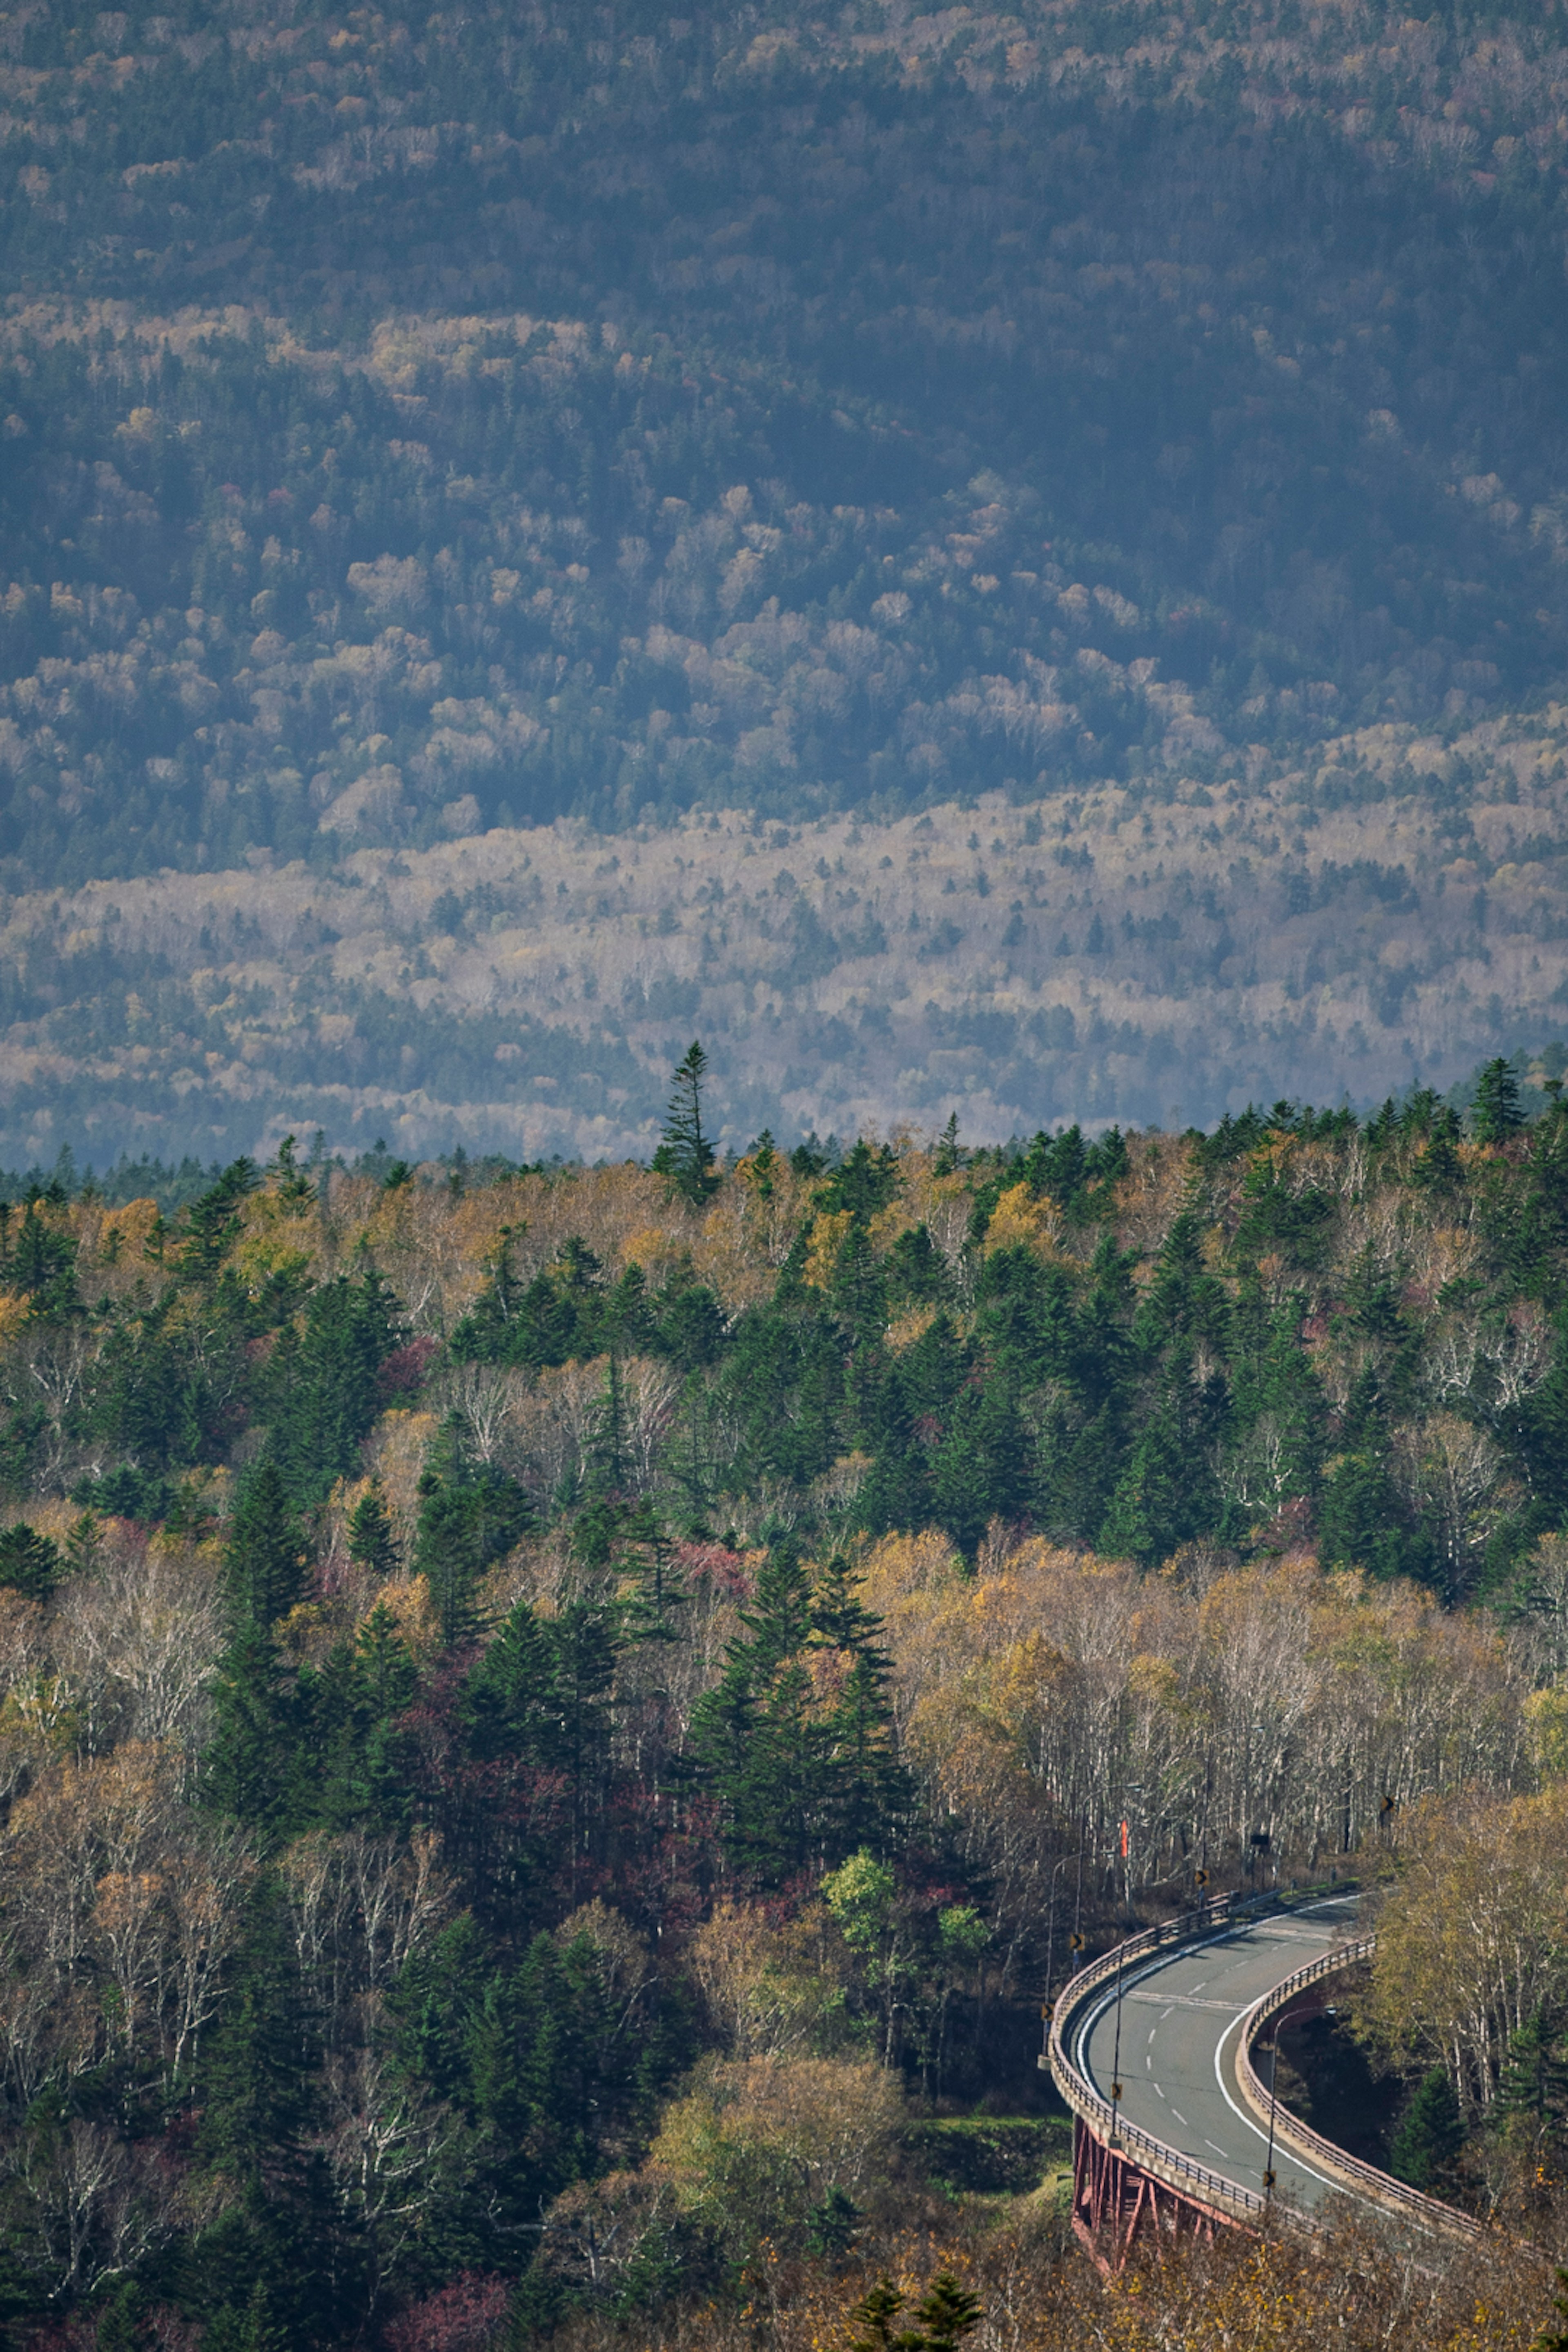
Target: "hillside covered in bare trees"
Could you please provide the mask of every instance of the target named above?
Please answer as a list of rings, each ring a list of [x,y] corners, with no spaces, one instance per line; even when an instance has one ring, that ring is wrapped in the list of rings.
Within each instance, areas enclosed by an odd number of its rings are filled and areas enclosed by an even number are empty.
[[[395,1156],[499,1152],[519,1160],[648,1153],[658,1135],[666,1070],[694,1027],[710,1041],[715,1136],[736,1154],[765,1126],[795,1135],[961,1122],[971,1135],[1021,1137],[1042,1118],[1205,1124],[1275,1091],[1283,1067],[1300,1090],[1369,1100],[1465,1072],[1499,1036],[1538,1035],[1554,1070],[1567,1021],[1568,915],[1552,846],[1563,814],[1552,736],[1488,744],[1497,780],[1459,796],[1433,774],[1442,814],[1409,782],[1319,815],[1279,795],[1219,784],[1152,810],[1112,787],[1022,811],[996,794],[879,824],[844,816],[791,827],[729,810],[606,836],[570,825],[493,832],[418,851],[361,850],[319,875],[307,866],[157,877],[18,897],[0,931],[0,993],[13,1014],[0,1050],[0,1156],[47,1168],[63,1146],[101,1169],[118,1154],[221,1160],[241,1145],[318,1129],[353,1156],[384,1140]]]
[[[952,1109],[996,1140],[1058,1115],[1154,1121],[1238,1110],[1266,1067],[1321,1099],[1455,1077],[1485,1053],[1542,1048],[1561,1024],[1563,885],[1564,49],[1562,9],[1109,5],[1033,0],[1006,14],[866,1],[815,17],[790,0],[673,17],[641,2],[439,14],[242,0],[153,15],[25,1],[0,16],[0,1150],[163,1151],[183,1118],[220,1159],[320,1122],[343,1148],[646,1149],[672,1037],[702,1024],[719,1066],[758,1075],[736,1126],[828,1129]],[[622,956],[593,1000],[595,914],[645,919],[664,948]],[[742,843],[786,834],[795,904],[761,906]],[[162,876],[165,920],[90,886]],[[925,817],[947,854],[908,877],[908,829]]]

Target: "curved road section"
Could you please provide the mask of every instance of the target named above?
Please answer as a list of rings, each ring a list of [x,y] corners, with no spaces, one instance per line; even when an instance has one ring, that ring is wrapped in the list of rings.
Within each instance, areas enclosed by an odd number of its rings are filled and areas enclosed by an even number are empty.
[[[1262,2197],[1269,2135],[1243,2095],[1237,2074],[1237,2053],[1249,2013],[1274,1986],[1303,1966],[1346,1943],[1354,1932],[1356,1899],[1342,1896],[1233,1926],[1202,1940],[1130,1958],[1121,1977],[1120,2000],[1115,1979],[1102,1982],[1071,2020],[1065,2045],[1074,2071],[1107,2101],[1121,2080],[1121,2122],[1148,2135],[1253,2198]],[[1309,2210],[1344,2188],[1281,2142],[1274,2141],[1275,2194]]]

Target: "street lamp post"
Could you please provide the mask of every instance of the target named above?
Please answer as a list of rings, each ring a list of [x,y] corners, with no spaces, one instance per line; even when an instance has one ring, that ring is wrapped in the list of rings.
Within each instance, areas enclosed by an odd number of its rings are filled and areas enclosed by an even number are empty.
[[[1279,2019],[1276,2016],[1270,2038],[1270,2098],[1268,2145],[1263,2181],[1266,2205],[1269,2204],[1276,2184],[1274,2153],[1277,2102],[1278,2040]]]
[[[1062,1870],[1071,1863],[1078,1863],[1080,1884],[1083,1857],[1081,1844],[1078,1853],[1064,1854],[1057,1862],[1050,1875],[1048,1903],[1047,1954],[1046,1979],[1046,1998],[1047,2005],[1051,2002],[1054,1980],[1054,1946],[1056,1921],[1056,1883]],[[1071,1948],[1076,1953],[1081,1947],[1081,1938],[1078,1933],[1079,1921],[1075,1908],[1074,1931]]]
[[[1111,2096],[1113,2110],[1112,2141],[1120,2138],[1120,2108],[1123,2088],[1121,2077],[1120,2053],[1121,2034],[1124,1958],[1127,1937],[1124,1932],[1119,1937]],[[1130,1900],[1130,1815],[1121,1822],[1120,1846],[1123,1877],[1123,1907]],[[1130,1796],[1141,1796],[1142,1789],[1136,1785],[1129,1792]]]
[[[1120,2054],[1122,2015],[1122,1995],[1125,1942],[1124,1936],[1118,1943],[1118,1966],[1116,1986],[1114,2048],[1110,2094],[1113,2114],[1111,2139],[1113,2146],[1120,2139],[1120,2110],[1123,2087],[1121,2077]]]

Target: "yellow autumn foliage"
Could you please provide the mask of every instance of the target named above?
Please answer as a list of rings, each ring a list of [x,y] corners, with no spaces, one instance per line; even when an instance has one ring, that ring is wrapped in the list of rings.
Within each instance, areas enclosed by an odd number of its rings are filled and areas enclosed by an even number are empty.
[[[985,1233],[985,1252],[1022,1245],[1044,1259],[1058,1254],[1063,1226],[1061,1209],[1049,1195],[1033,1195],[1027,1183],[1022,1181],[1002,1192]]]
[[[829,1286],[840,1251],[854,1222],[852,1212],[847,1211],[827,1211],[818,1214],[813,1223],[803,1278],[811,1286],[824,1291]]]
[[[98,1255],[106,1261],[143,1258],[151,1236],[162,1222],[158,1204],[153,1200],[142,1196],[105,1213],[100,1223],[97,1237]]]

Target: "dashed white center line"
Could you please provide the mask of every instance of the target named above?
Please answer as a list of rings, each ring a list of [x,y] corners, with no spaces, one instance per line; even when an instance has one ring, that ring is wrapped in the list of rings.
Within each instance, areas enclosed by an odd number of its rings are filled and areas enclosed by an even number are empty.
[[[1156,2083],[1153,2086],[1158,2095],[1164,2101],[1166,2096],[1160,2085]]]
[[[1186,2127],[1187,2118],[1173,2107],[1172,2112],[1176,2121]]]
[[[1227,2152],[1211,2140],[1205,2138],[1205,2144],[1214,2151],[1228,2161]]]

